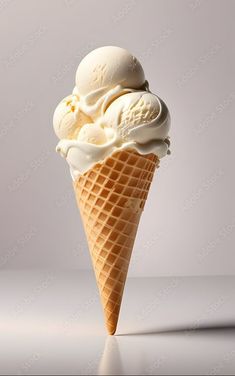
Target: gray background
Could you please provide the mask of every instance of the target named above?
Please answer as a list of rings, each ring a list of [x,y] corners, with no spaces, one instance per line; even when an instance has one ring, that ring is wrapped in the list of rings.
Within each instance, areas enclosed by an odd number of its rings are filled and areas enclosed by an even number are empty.
[[[0,24],[1,58],[0,64],[1,88],[0,160],[2,177],[0,188],[1,210],[1,240],[0,267],[6,269],[29,268],[47,268],[89,269],[91,265],[79,214],[76,206],[67,165],[54,151],[57,141],[52,128],[52,116],[56,105],[62,98],[71,93],[74,83],[76,67],[83,56],[95,47],[106,45],[118,45],[128,49],[139,58],[143,66],[152,91],[162,97],[168,105],[172,116],[171,147],[172,155],[164,159],[155,177],[138,233],[130,269],[130,276],[225,274],[235,274],[234,238],[235,228],[234,207],[234,132],[232,128],[235,97],[234,80],[234,1],[202,1],[198,0],[178,1],[89,1],[64,0],[58,1],[6,0],[0,2]]]

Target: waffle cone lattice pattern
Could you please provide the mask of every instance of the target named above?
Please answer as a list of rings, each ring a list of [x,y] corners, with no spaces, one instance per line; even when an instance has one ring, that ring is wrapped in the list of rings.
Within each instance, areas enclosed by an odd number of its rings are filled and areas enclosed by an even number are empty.
[[[158,163],[158,158],[153,154],[145,155],[141,155],[132,150],[124,150],[115,153],[101,164],[97,164],[91,169],[76,180],[74,185],[77,201],[85,229],[94,269],[103,307],[107,329],[110,334],[114,333],[116,329],[122,297],[131,254],[141,214],[143,210],[155,169]]]

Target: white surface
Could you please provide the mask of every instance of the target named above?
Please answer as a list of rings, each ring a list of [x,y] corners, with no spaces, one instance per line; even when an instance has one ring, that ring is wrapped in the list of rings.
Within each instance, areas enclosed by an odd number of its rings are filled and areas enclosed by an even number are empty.
[[[77,271],[71,272],[9,272],[0,273],[0,292],[1,300],[0,323],[0,370],[1,374],[26,374],[31,375],[42,374],[46,375],[53,374],[168,374],[235,374],[235,298],[234,294],[235,277],[174,278],[128,279],[116,337],[106,336],[99,302],[93,275]]]
[[[235,99],[234,86],[234,1],[208,0],[121,0],[117,1],[99,0],[23,0],[19,1],[1,0],[0,5],[0,29],[1,59],[0,64],[1,86],[0,165],[1,172],[0,201],[2,219],[0,231],[1,242],[0,263],[1,268],[91,268],[87,247],[72,188],[70,175],[66,163],[54,152],[57,140],[52,127],[52,118],[55,107],[59,100],[71,92],[78,63],[90,50],[103,45],[117,45],[128,49],[139,59],[143,66],[152,91],[166,101],[172,117],[171,138],[172,157],[165,158],[154,180],[138,233],[130,275],[135,276],[226,274],[235,274],[234,173],[234,107]]]

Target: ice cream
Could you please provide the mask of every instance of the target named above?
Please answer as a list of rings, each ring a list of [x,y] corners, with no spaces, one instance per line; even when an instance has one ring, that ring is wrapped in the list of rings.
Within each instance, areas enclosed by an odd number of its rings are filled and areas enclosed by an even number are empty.
[[[89,96],[93,93],[98,93],[102,89],[103,94],[111,88],[113,88],[117,85],[120,85],[124,88],[138,89],[145,84],[145,77],[143,69],[141,65],[137,59],[125,49],[113,46],[108,46],[95,49],[84,58],[79,65],[76,74],[76,84],[79,94],[84,97]],[[100,94],[95,98],[97,99],[101,96]]]
[[[157,96],[149,92],[148,84],[145,79],[144,72],[138,60],[127,51],[121,48],[109,46],[96,49],[87,55],[79,64],[76,75],[76,85],[72,94],[64,99],[58,106],[55,112],[53,121],[55,132],[61,140],[58,144],[57,149],[70,165],[70,169],[73,179],[90,169],[96,163],[102,161],[109,155],[119,150],[132,148],[142,154],[155,153],[160,159],[167,154],[169,146],[168,134],[170,125],[170,115],[165,103]]]
[[[155,170],[159,164],[159,160],[168,153],[170,144],[168,134],[170,126],[170,116],[166,104],[157,96],[151,93],[141,65],[137,59],[127,51],[118,47],[102,47],[91,52],[83,59],[78,67],[76,75],[76,85],[71,94],[59,103],[54,115],[53,122],[55,133],[60,139],[56,149],[67,161],[70,167],[75,192],[88,242],[90,252],[103,307],[106,326],[109,334],[114,334],[116,330],[126,277],[139,222],[149,191]]]
[[[117,133],[125,140],[131,140],[137,143],[144,144],[152,140],[165,140],[168,135],[170,122],[169,113],[165,104],[160,98],[146,91],[137,91],[132,93],[120,96],[108,107],[104,116],[104,121],[105,125],[117,130]]]
[[[92,121],[90,117],[82,112],[79,106],[79,101],[77,95],[69,95],[60,102],[56,109],[54,113],[53,122],[55,132],[59,139],[71,139],[76,138],[81,128],[84,124]]]

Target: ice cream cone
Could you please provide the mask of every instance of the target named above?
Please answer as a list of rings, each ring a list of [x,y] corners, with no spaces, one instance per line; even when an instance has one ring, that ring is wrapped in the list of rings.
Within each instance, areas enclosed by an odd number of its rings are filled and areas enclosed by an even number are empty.
[[[122,298],[125,283],[129,264],[139,222],[149,190],[155,169],[158,165],[159,161],[158,157],[154,154],[142,155],[131,149],[116,152],[102,162],[95,165],[85,173],[79,176],[74,183],[74,187],[77,200],[84,226],[103,307],[106,326],[109,334],[114,334],[116,330]]]

